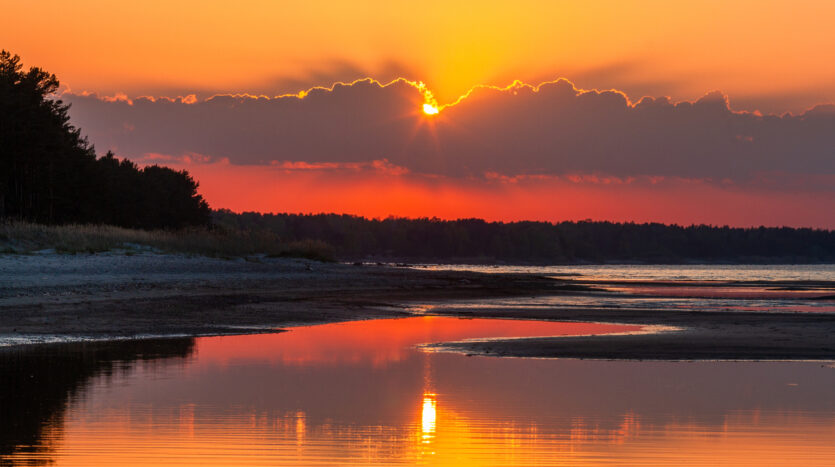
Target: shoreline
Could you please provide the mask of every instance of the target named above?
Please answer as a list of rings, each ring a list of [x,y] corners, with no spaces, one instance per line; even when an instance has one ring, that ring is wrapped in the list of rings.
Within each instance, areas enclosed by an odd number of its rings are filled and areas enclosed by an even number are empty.
[[[475,313],[470,314],[462,310],[447,310],[440,306],[432,312],[442,316],[470,316],[482,318],[514,318],[559,321],[606,322],[677,328],[678,330],[636,335],[573,336],[511,339],[495,339],[488,342],[459,342],[441,343],[438,348],[475,355],[522,357],[656,360],[835,360],[835,313],[731,312],[681,311],[634,309],[591,309],[573,310],[543,309],[537,310],[505,308],[482,309]]]
[[[583,336],[566,336],[449,342],[425,345],[433,351],[459,353],[469,356],[505,357],[518,358],[557,358],[603,360],[660,361],[806,361],[835,362],[835,348],[831,347],[831,339],[824,337],[814,337],[812,343],[807,339],[808,335],[801,333],[777,345],[767,340],[778,336],[768,333],[726,335],[718,335],[710,330],[685,328],[680,330],[627,334],[618,334]],[[828,347],[818,347],[822,344]]]
[[[518,308],[496,305],[467,309],[460,304],[485,299],[595,294],[583,281],[572,277],[548,277],[536,274],[435,271],[397,267],[319,263],[306,260],[259,258],[228,260],[214,258],[150,254],[128,256],[115,254],[82,255],[0,256],[0,349],[21,349],[47,339],[70,341],[132,340],[280,332],[294,326],[372,319],[406,317],[424,314],[465,318],[493,318],[629,324],[674,327],[682,331],[629,335],[572,336],[443,343],[443,349],[474,355],[559,358],[587,358],[649,360],[835,360],[835,313],[800,313],[608,308]],[[798,283],[788,282],[777,285],[797,288]],[[835,283],[824,283],[825,288],[835,288]]]
[[[100,254],[71,256],[64,255],[0,257],[0,332],[0,336],[60,336],[98,339],[135,337],[140,335],[189,336],[246,334],[245,329],[263,331],[297,325],[369,319],[412,316],[408,303],[438,299],[504,297],[547,292],[555,282],[543,277],[519,275],[488,275],[464,272],[433,272],[399,268],[322,263],[295,259],[265,258],[226,260],[213,258],[149,254],[135,255]]]

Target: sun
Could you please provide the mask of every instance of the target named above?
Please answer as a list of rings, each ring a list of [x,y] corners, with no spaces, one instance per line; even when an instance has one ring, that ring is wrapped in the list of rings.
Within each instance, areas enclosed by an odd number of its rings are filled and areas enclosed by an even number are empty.
[[[440,112],[439,111],[438,107],[428,103],[424,103],[426,104],[423,104],[423,110],[424,114],[429,115],[436,115]]]

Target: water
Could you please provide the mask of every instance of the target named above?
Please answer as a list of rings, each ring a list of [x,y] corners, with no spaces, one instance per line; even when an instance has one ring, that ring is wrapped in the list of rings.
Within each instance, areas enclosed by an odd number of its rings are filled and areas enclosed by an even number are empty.
[[[679,265],[610,265],[576,266],[500,266],[478,265],[421,265],[415,267],[437,270],[451,270],[496,273],[524,273],[546,275],[570,283],[590,287],[585,291],[580,290],[546,297],[516,297],[509,299],[490,299],[441,304],[445,310],[458,310],[494,308],[509,309],[599,309],[616,311],[622,309],[713,312],[734,311],[795,313],[800,312],[835,313],[835,265],[735,265],[731,266]],[[436,306],[420,304],[419,308],[428,311]]]
[[[471,271],[491,273],[527,273],[569,277],[592,281],[770,281],[835,281],[835,264],[790,265],[576,265],[542,266],[490,265],[462,265],[428,264],[414,267],[436,270],[448,270]]]
[[[0,464],[109,465],[321,465],[325,464],[546,465],[610,464],[615,465],[832,465],[835,454],[835,368],[825,363],[679,362],[635,362],[489,358],[420,351],[416,344],[472,338],[636,331],[634,326],[421,317],[302,327],[278,334],[49,347],[37,351],[0,353],[0,368],[3,372],[0,439]]]
[[[769,299],[765,298],[744,299],[732,298],[674,297],[667,296],[655,297],[636,297],[629,294],[613,294],[605,293],[593,293],[547,296],[465,300],[439,303],[425,303],[415,304],[414,309],[428,314],[434,310],[455,311],[518,310],[608,310],[614,312],[621,310],[663,310],[668,312],[685,311],[716,312],[750,312],[785,313],[802,312],[835,313],[835,300],[807,300],[792,298]],[[617,315],[613,314],[612,320],[617,320]]]

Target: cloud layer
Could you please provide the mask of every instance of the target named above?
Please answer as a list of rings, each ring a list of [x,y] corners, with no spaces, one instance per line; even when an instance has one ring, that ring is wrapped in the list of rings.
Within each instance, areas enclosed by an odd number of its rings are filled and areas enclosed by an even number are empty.
[[[478,87],[433,118],[420,112],[427,96],[415,83],[400,80],[384,85],[370,79],[336,85],[332,89],[314,88],[302,97],[217,96],[207,99],[106,99],[91,95],[63,95],[72,104],[71,113],[74,123],[82,128],[100,152],[111,148],[124,157],[141,158],[153,153],[178,157],[195,154],[214,160],[228,159],[232,165],[270,165],[288,168],[381,165],[420,175],[479,179],[488,178],[592,174],[615,177],[677,177],[729,184],[764,183],[773,188],[789,188],[810,179],[831,191],[835,174],[835,106],[820,106],[800,115],[767,116],[732,111],[723,95],[713,92],[694,102],[674,103],[665,98],[645,98],[634,104],[618,91],[580,91],[564,79],[534,87],[517,83],[506,88]]]

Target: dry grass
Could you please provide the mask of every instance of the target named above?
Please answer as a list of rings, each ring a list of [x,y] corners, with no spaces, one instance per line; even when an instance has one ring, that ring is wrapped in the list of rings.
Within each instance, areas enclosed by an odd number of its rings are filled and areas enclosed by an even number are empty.
[[[184,253],[220,257],[235,257],[262,254],[273,257],[301,257],[323,261],[333,261],[334,250],[326,243],[313,240],[294,242],[283,242],[276,234],[265,231],[250,231],[215,229],[193,229],[177,231],[167,231],[161,230],[147,231],[103,225],[73,225],[53,226],[14,221],[0,222],[0,253],[28,253],[39,250],[52,249],[64,253],[92,253],[119,250],[124,250],[128,253],[150,249],[162,252]]]

